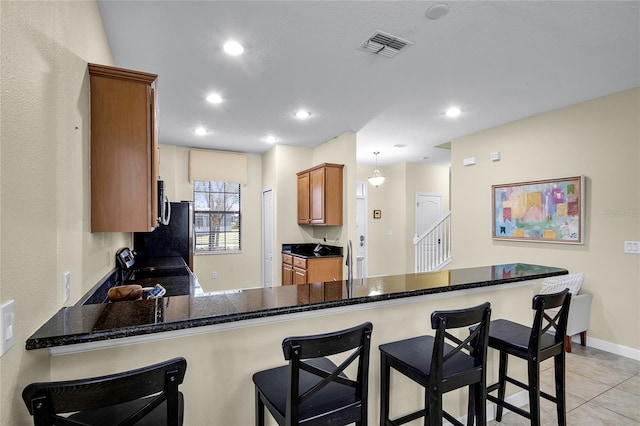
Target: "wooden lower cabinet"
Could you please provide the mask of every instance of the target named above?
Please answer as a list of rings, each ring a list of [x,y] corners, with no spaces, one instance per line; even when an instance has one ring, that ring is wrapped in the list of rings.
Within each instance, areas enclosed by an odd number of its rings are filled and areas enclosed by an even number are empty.
[[[343,257],[332,257],[304,258],[282,253],[282,285],[303,284],[318,282],[339,281],[343,280],[343,275],[342,265]]]
[[[342,281],[343,278],[342,273],[342,265],[343,257],[330,257],[328,258],[324,258],[308,259],[307,264],[307,278],[309,283],[317,282],[336,281]]]
[[[307,279],[307,272],[305,269],[297,268],[293,268],[293,282],[292,284],[296,285],[301,284],[305,284],[308,282]]]
[[[292,285],[293,283],[293,267],[290,265],[282,263],[282,285]]]

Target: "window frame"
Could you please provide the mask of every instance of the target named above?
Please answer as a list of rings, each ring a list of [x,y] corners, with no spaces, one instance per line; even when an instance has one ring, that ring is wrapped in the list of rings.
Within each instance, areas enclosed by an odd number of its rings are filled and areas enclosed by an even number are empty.
[[[193,181],[194,210],[194,255],[233,254],[242,253],[242,185],[237,183],[218,181]],[[200,199],[203,197],[198,194],[204,194],[208,205],[207,209],[198,208]],[[224,218],[232,218],[228,220],[218,219],[217,227],[211,225],[213,215],[220,215]],[[209,217],[210,225],[197,226],[201,217]],[[208,244],[198,244],[198,237],[208,237]],[[213,209],[213,204],[220,203],[220,196],[222,196],[222,209]],[[219,238],[224,234],[224,241],[211,243],[212,237]],[[233,243],[235,233],[237,236],[237,244]],[[224,222],[227,229],[223,231],[221,226]],[[237,204],[237,210],[230,208]],[[217,201],[213,201],[211,197],[216,197]],[[205,186],[204,190],[197,188]],[[232,199],[237,197],[237,203]],[[232,241],[228,242],[230,235]]]

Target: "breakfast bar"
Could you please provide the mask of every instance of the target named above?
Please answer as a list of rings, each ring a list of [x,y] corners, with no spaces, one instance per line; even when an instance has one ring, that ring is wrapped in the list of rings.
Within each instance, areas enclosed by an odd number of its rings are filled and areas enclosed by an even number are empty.
[[[71,306],[62,309],[26,341],[27,350],[49,350],[54,380],[93,376],[131,369],[179,356],[187,358],[187,373],[181,390],[185,395],[185,424],[247,425],[253,422],[253,390],[251,375],[255,372],[285,363],[280,345],[284,337],[321,333],[345,328],[368,321],[373,323],[370,377],[370,417],[376,419],[378,408],[379,356],[377,346],[382,343],[423,334],[432,334],[429,323],[430,312],[437,309],[455,309],[477,305],[489,300],[492,308],[492,318],[504,317],[524,323],[531,321],[531,300],[536,286],[542,278],[567,274],[567,269],[522,263],[513,263],[425,273],[374,277],[344,281],[305,284],[209,293],[202,290],[196,281],[190,294],[155,299]],[[423,403],[419,388],[403,387],[406,391],[395,392],[392,406],[399,411],[410,410]],[[466,398],[454,393],[445,404],[452,413],[466,413]],[[489,363],[497,363],[490,355]],[[496,372],[490,365],[489,374]]]

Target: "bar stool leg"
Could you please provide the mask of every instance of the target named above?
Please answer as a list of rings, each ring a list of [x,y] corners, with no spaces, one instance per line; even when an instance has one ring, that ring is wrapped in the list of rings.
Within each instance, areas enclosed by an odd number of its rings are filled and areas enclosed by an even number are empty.
[[[255,406],[255,425],[258,426],[265,426],[264,409],[264,404],[260,398],[259,393],[256,389],[255,393],[256,397]]]
[[[470,385],[468,390],[469,394],[468,398],[467,421],[467,426],[473,426],[475,418],[477,414],[476,412],[477,396],[477,390],[478,384],[474,385]]]
[[[556,406],[559,426],[566,426],[566,405],[565,382],[565,354],[564,352],[554,357],[555,383]]]
[[[441,426],[443,417],[442,400],[442,393],[440,386],[432,389],[425,389],[425,409],[426,409],[424,421],[424,426]]]
[[[540,401],[539,372],[539,363],[536,361],[528,361],[529,394],[529,408],[531,424],[533,426],[540,426]]]
[[[473,418],[474,414],[477,421],[477,426],[482,426],[486,424],[486,413],[487,391],[486,384],[484,383],[482,384],[475,384],[474,386],[475,390],[474,394],[475,402],[475,412],[470,412],[471,417],[472,421],[468,426],[473,426]]]
[[[380,401],[380,426],[386,426],[389,419],[389,403],[390,397],[389,393],[390,377],[390,367],[387,362],[387,358],[385,354],[381,353],[380,360],[381,364]]]
[[[499,372],[499,377],[498,398],[502,403],[505,398],[506,385],[506,381],[508,362],[508,355],[506,352],[500,351]],[[496,421],[499,422],[502,420],[503,408],[502,404],[497,404],[496,417]]]

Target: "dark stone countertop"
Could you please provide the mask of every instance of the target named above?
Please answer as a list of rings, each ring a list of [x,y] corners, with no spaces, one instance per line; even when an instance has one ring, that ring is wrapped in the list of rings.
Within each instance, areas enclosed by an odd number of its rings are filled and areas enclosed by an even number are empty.
[[[426,273],[376,277],[353,280],[351,287],[344,281],[239,290],[235,292],[204,293],[199,287],[188,295],[174,296],[157,299],[63,307],[25,342],[28,350],[101,341],[191,328],[336,307],[367,303],[504,284],[568,274],[567,269],[520,263],[515,263]]]
[[[330,257],[343,257],[343,247],[312,243],[294,243],[282,244],[282,253],[305,258]]]

